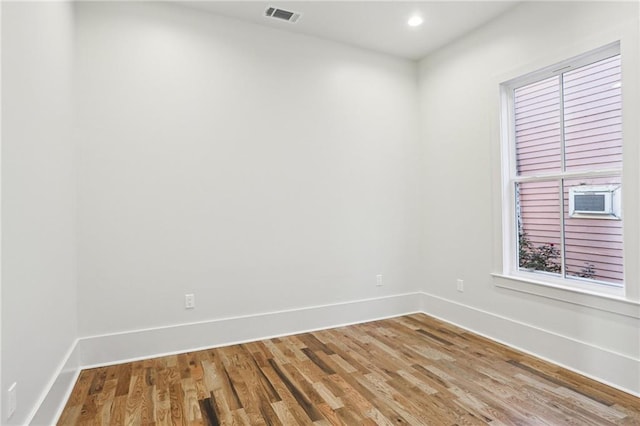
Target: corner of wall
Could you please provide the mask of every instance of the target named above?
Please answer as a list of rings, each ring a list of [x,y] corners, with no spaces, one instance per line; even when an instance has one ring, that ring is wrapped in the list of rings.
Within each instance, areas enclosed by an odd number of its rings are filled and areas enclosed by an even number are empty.
[[[81,370],[80,361],[79,341],[77,338],[72,344],[59,367],[46,387],[34,409],[25,424],[34,425],[53,425],[59,417],[65,404],[69,397]]]

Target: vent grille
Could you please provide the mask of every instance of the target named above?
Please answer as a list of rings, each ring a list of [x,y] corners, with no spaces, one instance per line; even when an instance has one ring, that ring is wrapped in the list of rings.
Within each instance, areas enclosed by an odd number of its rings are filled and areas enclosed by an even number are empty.
[[[294,23],[299,19],[301,14],[299,13],[273,7],[268,7],[265,12],[265,16],[275,19],[282,20],[289,22]]]

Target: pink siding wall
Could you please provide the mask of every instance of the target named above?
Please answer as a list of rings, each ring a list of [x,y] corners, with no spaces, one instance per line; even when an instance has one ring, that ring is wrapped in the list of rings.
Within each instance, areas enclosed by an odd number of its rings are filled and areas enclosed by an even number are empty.
[[[619,168],[622,164],[620,60],[618,56],[564,74],[564,106],[565,166],[567,171]],[[561,148],[560,77],[554,77],[516,90],[515,98],[516,126],[516,152],[518,173],[523,177],[561,171]],[[595,271],[594,279],[621,284],[623,279],[622,220],[569,218],[568,203],[569,187],[582,184],[596,185],[621,183],[618,177],[594,179],[568,180],[564,182],[563,196],[565,227],[565,255],[567,276],[581,273],[587,262],[591,263]],[[519,185],[520,218],[523,230],[534,245],[552,244],[556,247],[561,247],[560,202],[560,183],[556,180],[543,182],[527,183]]]
[[[552,78],[518,89],[515,96],[517,166],[519,175],[527,176],[544,173],[561,172],[561,146],[559,76]]]
[[[609,168],[622,167],[622,127],[620,73],[620,57],[618,56],[565,74],[564,81],[565,129],[566,171],[583,170],[589,168]]]

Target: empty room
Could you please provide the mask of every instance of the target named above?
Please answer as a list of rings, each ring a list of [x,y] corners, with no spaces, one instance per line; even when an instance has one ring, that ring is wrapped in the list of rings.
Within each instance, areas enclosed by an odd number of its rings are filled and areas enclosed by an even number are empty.
[[[1,1],[0,425],[640,425],[640,4],[636,1],[273,1],[35,1]]]

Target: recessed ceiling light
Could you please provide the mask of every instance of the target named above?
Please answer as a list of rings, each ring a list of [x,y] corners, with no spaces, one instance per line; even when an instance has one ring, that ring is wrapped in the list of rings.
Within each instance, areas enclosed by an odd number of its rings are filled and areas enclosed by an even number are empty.
[[[413,15],[415,16],[410,17],[407,23],[409,26],[414,27],[420,26],[423,22],[423,18],[417,15]]]

